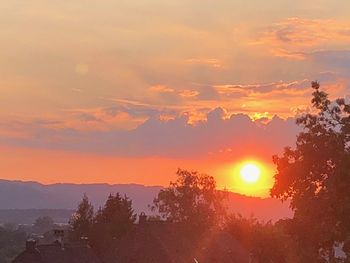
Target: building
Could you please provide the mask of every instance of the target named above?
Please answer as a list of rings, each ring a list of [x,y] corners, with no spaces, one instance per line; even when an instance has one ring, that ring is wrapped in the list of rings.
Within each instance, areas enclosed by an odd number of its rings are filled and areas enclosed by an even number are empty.
[[[98,257],[94,254],[92,250],[89,246],[82,244],[62,244],[61,242],[57,241],[51,244],[37,245],[35,240],[31,239],[26,241],[26,249],[15,258],[11,263],[101,263]]]
[[[26,246],[26,250],[19,255],[13,262],[14,263],[82,263],[124,263],[251,263],[250,254],[240,243],[229,234],[223,231],[219,228],[208,229],[197,236],[189,234],[190,229],[184,229],[184,226],[175,223],[157,220],[148,220],[144,213],[140,215],[139,224],[135,224],[130,231],[120,238],[116,239],[108,250],[103,252],[100,259],[95,255],[89,246],[80,244],[69,244],[64,241],[64,231],[55,231],[56,241],[48,245],[37,245],[34,240],[28,240]]]

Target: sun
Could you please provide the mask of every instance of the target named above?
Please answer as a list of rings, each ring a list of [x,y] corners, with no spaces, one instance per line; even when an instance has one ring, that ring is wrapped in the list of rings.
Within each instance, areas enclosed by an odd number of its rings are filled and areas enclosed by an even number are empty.
[[[223,186],[233,192],[249,196],[253,196],[266,197],[270,196],[270,190],[274,183],[273,176],[275,172],[275,168],[274,164],[270,161],[270,162],[265,159],[252,156],[248,156],[236,160],[227,166],[223,166],[222,172],[226,179],[227,177],[227,186]]]
[[[260,178],[261,171],[259,167],[253,163],[246,163],[240,170],[240,174],[242,179],[245,183],[252,184],[256,183]]]

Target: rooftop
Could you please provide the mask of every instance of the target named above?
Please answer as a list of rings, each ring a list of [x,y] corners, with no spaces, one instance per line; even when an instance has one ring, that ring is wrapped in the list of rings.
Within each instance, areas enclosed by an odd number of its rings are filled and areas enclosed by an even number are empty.
[[[13,261],[13,263],[63,263],[101,263],[97,256],[93,253],[92,249],[85,245],[81,244],[65,244],[64,246],[59,242],[55,242],[51,244],[40,245],[36,245],[36,242],[33,240],[28,240],[26,246],[26,250],[17,256]]]

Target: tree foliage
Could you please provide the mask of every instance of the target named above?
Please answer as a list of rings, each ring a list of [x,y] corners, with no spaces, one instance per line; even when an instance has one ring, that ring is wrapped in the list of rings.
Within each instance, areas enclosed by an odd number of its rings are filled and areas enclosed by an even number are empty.
[[[273,159],[278,168],[275,177],[275,183],[271,191],[271,195],[278,198],[291,201],[291,207],[294,211],[293,228],[297,240],[305,253],[305,262],[321,262],[326,259],[330,262],[336,262],[334,256],[334,247],[337,243],[347,241],[350,236],[350,155],[349,147],[350,135],[350,104],[343,98],[332,101],[328,98],[328,94],[320,90],[319,82],[312,82],[312,88],[314,89],[312,101],[315,112],[306,114],[297,119],[297,123],[304,129],[297,137],[295,148],[287,147],[281,156],[274,156]]]
[[[284,263],[295,263],[295,261],[286,261],[290,257],[288,248],[290,245],[289,238],[286,234],[281,224],[274,224],[271,222],[263,223],[265,222],[259,222],[255,217],[245,218],[240,215],[234,215],[229,216],[226,224],[226,231],[235,238],[240,241],[243,246],[250,251],[253,262]]]
[[[175,182],[171,182],[168,188],[162,189],[154,200],[153,205],[153,210],[157,210],[161,214],[163,218],[173,222],[192,223],[197,225],[197,227],[211,225],[220,222],[225,214],[225,209],[223,201],[225,197],[224,193],[216,189],[216,183],[213,177],[208,175],[179,169],[177,172],[177,179]]]
[[[52,218],[48,216],[42,216],[38,218],[37,218],[34,224],[33,228],[34,232],[39,233],[44,233],[51,230],[55,228],[55,226],[54,222]]]
[[[88,198],[86,194],[85,193],[76,211],[73,215],[69,223],[70,225],[70,238],[74,240],[79,240],[83,237],[88,237],[90,234],[92,229],[94,217],[94,212],[92,204],[90,203]]]
[[[97,212],[94,218],[92,229],[91,239],[93,244],[99,253],[103,250],[107,250],[114,240],[119,238],[129,230],[130,230],[136,219],[132,206],[132,201],[126,196],[123,197],[118,193],[115,195],[110,194],[103,208],[100,208]]]
[[[132,202],[127,196],[122,197],[118,192],[116,195],[110,194],[107,199],[104,206],[99,209],[95,214],[92,205],[89,201],[88,197],[84,195],[75,213],[72,217],[70,223],[70,240],[77,241],[83,237],[87,237],[90,243],[97,253],[101,255],[110,249],[114,241],[118,239],[129,230],[130,230],[136,219],[136,216],[133,211]]]

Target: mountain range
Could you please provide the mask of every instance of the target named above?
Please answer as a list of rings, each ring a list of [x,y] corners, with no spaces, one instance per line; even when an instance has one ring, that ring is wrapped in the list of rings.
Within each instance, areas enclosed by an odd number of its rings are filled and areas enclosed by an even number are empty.
[[[40,211],[60,210],[63,211],[72,210],[76,208],[83,195],[86,194],[96,209],[103,205],[109,194],[118,192],[123,195],[127,195],[133,202],[133,207],[136,213],[144,212],[150,214],[149,206],[157,194],[163,187],[159,186],[148,186],[136,184],[74,184],[64,183],[47,185],[36,182],[28,182],[18,181],[0,180],[0,223],[1,221],[1,214],[7,211],[7,213],[20,214],[18,211],[25,210],[36,210],[40,216]],[[289,208],[288,203],[282,203],[278,200],[269,198],[250,197],[230,192],[228,196],[228,206],[230,210],[235,213],[239,213],[245,216],[253,216],[261,220],[267,221],[270,220],[274,221],[292,216],[292,212]]]

